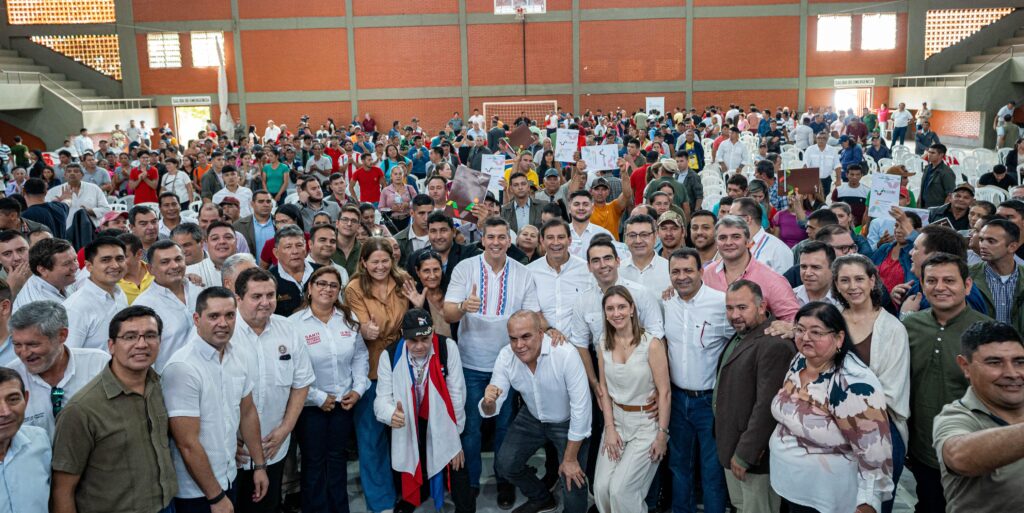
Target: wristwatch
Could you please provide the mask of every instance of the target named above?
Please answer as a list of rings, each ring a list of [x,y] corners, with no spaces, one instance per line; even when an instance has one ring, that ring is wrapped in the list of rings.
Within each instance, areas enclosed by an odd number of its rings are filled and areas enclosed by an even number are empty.
[[[253,471],[260,470],[265,470],[267,469],[267,465],[268,464],[265,463],[261,464],[255,464],[251,467]]]

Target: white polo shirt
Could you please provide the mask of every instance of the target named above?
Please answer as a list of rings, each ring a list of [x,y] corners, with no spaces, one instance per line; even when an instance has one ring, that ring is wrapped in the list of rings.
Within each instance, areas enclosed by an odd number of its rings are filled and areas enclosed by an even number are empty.
[[[833,176],[836,169],[841,168],[838,151],[834,148],[827,145],[824,150],[813,144],[805,149],[803,155],[803,163],[806,168],[819,168],[819,179],[826,179]],[[827,194],[828,190],[823,192]]]
[[[107,351],[110,322],[114,315],[123,309],[128,307],[127,297],[120,287],[114,285],[112,294],[105,291],[90,279],[84,282],[63,304],[67,312],[69,321],[69,330],[68,337],[65,343],[68,347],[83,347]]]
[[[283,420],[291,391],[307,387],[314,382],[314,373],[305,343],[300,343],[292,323],[282,316],[272,315],[265,330],[258,336],[239,314],[231,344],[242,350],[249,363],[250,369],[255,369],[253,397],[260,418],[261,436],[264,437],[279,426]],[[266,462],[269,466],[284,459],[288,451],[290,435],[282,443],[277,453]]]
[[[482,407],[483,399],[477,406],[483,418],[494,417],[500,410],[512,387],[519,392],[530,414],[543,423],[561,423],[569,420],[568,441],[582,441],[591,435],[591,402],[589,382],[579,352],[566,343],[552,348],[550,338],[545,334],[534,372],[513,353],[510,345],[506,344],[497,357],[490,383],[504,391],[497,399],[494,414],[490,415],[485,414]]]
[[[20,358],[9,363],[9,367],[17,372],[21,377],[29,394],[29,399],[25,413],[24,424],[41,428],[46,431],[51,441],[55,431],[55,420],[51,398],[54,388],[63,389],[62,407],[66,405],[77,392],[99,374],[109,361],[110,355],[104,351],[81,348],[67,348],[69,355],[68,363],[63,376],[56,387],[52,387],[37,375],[29,373]]]
[[[242,356],[242,351],[229,342],[222,359],[215,348],[195,335],[184,348],[173,355],[165,367],[162,379],[164,398],[169,417],[185,417],[198,418],[200,425],[199,441],[205,452],[211,468],[222,489],[229,489],[237,474],[235,459],[237,434],[240,426],[240,406],[243,398],[250,395],[254,389],[253,371],[247,367],[248,363]],[[172,439],[171,453],[179,485],[178,498],[198,498],[206,496],[190,475],[180,452]]]
[[[672,356],[669,360],[670,378],[674,386],[693,391],[701,391],[714,389],[719,356],[735,332],[727,320],[725,306],[725,293],[703,284],[693,298],[687,301],[679,297],[678,293],[674,293],[670,299],[661,301],[665,311],[665,335],[669,352]]]
[[[779,239],[762,228],[757,234],[751,236],[752,245],[750,252],[755,259],[769,267],[777,273],[782,275],[793,266],[794,262],[792,249]]]
[[[742,165],[749,168],[752,164],[751,155],[745,144],[741,140],[734,143],[727,139],[720,143],[717,151],[715,155],[714,163],[724,163],[727,171],[733,171],[737,169]]]
[[[202,289],[184,279],[184,303],[169,289],[153,281],[150,286],[137,297],[133,305],[147,306],[156,311],[162,320],[163,326],[159,353],[153,369],[162,374],[164,368],[172,355],[183,348],[195,336],[195,326],[193,318],[197,299]]]
[[[222,286],[223,282],[221,272],[214,264],[209,256],[208,256],[198,263],[187,266],[186,273],[198,275],[201,279],[205,288],[216,286]]]
[[[36,301],[48,300],[63,303],[67,298],[55,287],[37,275],[33,274],[28,279],[18,293],[13,302],[11,310],[12,314],[26,304]]]
[[[445,302],[460,303],[468,298],[474,285],[481,300],[480,311],[466,313],[459,325],[459,347],[464,367],[481,372],[491,372],[496,358],[500,350],[509,344],[507,322],[510,316],[520,310],[540,311],[539,301],[534,280],[529,270],[523,264],[506,257],[504,267],[496,274],[480,254],[459,262],[454,269],[445,298]]]
[[[591,287],[582,293],[574,306],[570,334],[566,335],[571,343],[578,347],[583,348],[599,344],[602,340],[604,333],[604,314],[602,304],[604,293],[595,282]],[[626,279],[620,276],[615,284],[626,287],[633,296],[637,307],[639,320],[645,331],[655,337],[660,337],[664,336],[663,315],[656,296],[640,284]]]
[[[560,272],[556,272],[549,264],[546,258],[541,258],[527,265],[528,269],[533,277],[538,297],[544,299],[540,304],[540,310],[549,325],[567,336],[571,327],[572,310],[579,296],[593,285],[593,278],[588,269],[586,262],[581,258],[569,254],[569,258],[561,267]]]
[[[577,233],[574,228],[570,224],[570,234],[572,238],[569,251],[573,255],[586,260],[586,252],[589,247],[591,241],[594,236],[601,233],[612,235],[607,229],[593,223],[589,223],[582,233]]]
[[[288,318],[300,343],[305,345],[311,362],[314,379],[307,396],[306,405],[320,407],[326,400],[328,395],[333,395],[338,401],[351,390],[363,396],[371,384],[368,377],[369,365],[368,350],[358,329],[348,323],[341,312],[336,309],[328,322],[324,323],[314,315],[309,307],[292,315]]]
[[[662,293],[671,286],[671,280],[669,274],[669,261],[656,253],[650,263],[642,269],[636,265],[635,260],[631,259],[624,261],[620,264],[619,273],[621,277],[631,281],[639,283],[645,287],[658,298]]]

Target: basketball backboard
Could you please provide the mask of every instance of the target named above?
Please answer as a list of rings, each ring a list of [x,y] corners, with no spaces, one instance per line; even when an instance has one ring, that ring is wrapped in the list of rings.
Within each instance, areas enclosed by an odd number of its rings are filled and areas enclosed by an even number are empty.
[[[494,14],[499,15],[532,14],[541,14],[546,12],[546,0],[494,0]]]

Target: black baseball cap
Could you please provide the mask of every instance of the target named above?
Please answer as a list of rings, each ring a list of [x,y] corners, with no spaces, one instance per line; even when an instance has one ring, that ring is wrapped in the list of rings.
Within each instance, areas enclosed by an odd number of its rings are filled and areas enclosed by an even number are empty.
[[[416,308],[409,310],[404,314],[401,325],[403,338],[408,339],[433,334],[432,320],[429,313],[423,309]]]

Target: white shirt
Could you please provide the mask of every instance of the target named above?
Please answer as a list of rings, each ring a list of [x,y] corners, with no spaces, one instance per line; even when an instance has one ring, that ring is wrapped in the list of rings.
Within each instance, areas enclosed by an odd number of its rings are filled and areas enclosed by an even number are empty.
[[[181,171],[178,171],[173,174],[168,173],[163,176],[160,181],[161,190],[175,193],[181,203],[189,202],[191,199],[189,196],[187,187],[190,182],[189,178]]]
[[[679,388],[694,391],[703,391],[715,388],[716,373],[719,356],[735,332],[727,319],[724,306],[726,294],[703,284],[692,299],[687,301],[679,297],[678,293],[673,293],[670,299],[662,301],[665,311],[665,337],[668,344],[670,377],[673,385]]]
[[[198,296],[203,289],[184,279],[184,303],[169,289],[153,281],[148,288],[137,297],[133,305],[148,306],[159,314],[163,324],[163,328],[160,345],[160,351],[153,367],[158,373],[162,373],[171,356],[184,347],[195,335],[195,326],[193,318]]]
[[[0,489],[4,492],[0,497],[0,513],[44,513],[48,511],[52,453],[50,441],[44,430],[33,426],[22,425],[14,435],[3,461],[0,461]]]
[[[275,126],[268,126],[265,131],[263,139],[265,141],[276,141],[281,134],[281,130],[278,126],[274,125]]]
[[[97,185],[83,181],[80,185],[79,193],[73,193],[71,199],[64,202],[69,205],[69,211],[67,221],[67,227],[70,228],[75,215],[82,207],[94,210],[90,217],[95,225],[98,226],[102,217],[110,210],[106,195]],[[69,185],[66,183],[54,187],[48,190],[45,199],[47,201],[55,201]]]
[[[757,234],[752,235],[751,240],[753,244],[750,250],[751,254],[754,258],[772,269],[777,273],[781,275],[793,266],[794,262],[792,249],[779,239],[762,228]]]
[[[114,315],[129,306],[126,295],[119,286],[115,285],[113,289],[113,294],[106,292],[90,279],[85,281],[79,288],[64,301],[63,305],[66,309],[69,321],[69,330],[68,337],[65,343],[68,347],[83,347],[107,351],[109,334],[109,325]]]
[[[341,292],[339,292],[340,297],[343,296],[344,289],[348,282],[350,277],[345,267],[335,263],[332,260],[331,265],[338,271],[341,276]],[[300,291],[302,289],[312,273],[312,264],[316,263],[310,255],[307,255],[305,261],[308,265],[307,266],[310,270],[309,275],[304,272],[303,283],[300,287]],[[294,279],[290,280],[294,283]]]
[[[490,383],[504,392],[497,399],[494,413],[488,416],[482,409],[482,398],[478,406],[481,416],[486,418],[495,416],[500,410],[512,387],[519,392],[530,414],[543,423],[561,423],[569,420],[568,441],[582,441],[591,435],[591,401],[589,383],[579,352],[566,343],[552,348],[550,338],[545,334],[541,343],[541,351],[533,371],[514,354],[510,345],[506,344],[497,357]]]
[[[751,156],[749,151],[744,143],[740,141],[733,143],[731,140],[727,139],[720,144],[716,153],[714,162],[717,163],[721,162],[725,164],[726,170],[736,170],[742,165],[748,167],[752,165]]]
[[[327,399],[328,395],[333,395],[337,402],[352,390],[363,396],[371,384],[368,377],[369,365],[368,350],[362,337],[358,330],[347,322],[340,311],[335,310],[330,320],[325,324],[315,316],[310,308],[306,308],[289,317],[298,341],[305,344],[311,363],[315,379],[307,396],[306,405],[320,407]]]
[[[803,157],[803,162],[805,167],[814,168],[819,168],[819,178],[826,179],[833,176],[835,170],[841,168],[838,151],[834,148],[828,146],[823,150],[816,144],[808,147],[804,150]]]
[[[137,127],[133,126],[129,126],[126,132],[127,139],[131,142],[140,142],[142,135],[142,131]]]
[[[470,128],[472,127],[475,122],[480,128],[482,130],[484,126],[485,119],[482,114],[476,114],[468,118]]]
[[[247,187],[239,186],[233,193],[225,187],[216,192],[212,198],[213,203],[220,205],[224,198],[233,197],[239,201],[240,205],[240,219],[252,215],[251,203],[253,194],[251,190]]]
[[[447,354],[448,360],[442,364],[448,368],[448,374],[445,380],[454,411],[456,427],[459,433],[463,432],[465,426],[466,410],[466,390],[465,379],[459,350],[457,344],[453,339],[439,336],[439,344],[442,339],[447,345]],[[376,397],[373,404],[374,414],[378,421],[388,424],[397,407],[397,403],[403,395],[395,393],[392,360],[396,357],[385,349],[378,361]],[[425,381],[416,385],[416,401],[421,401],[426,390]],[[431,344],[427,358],[435,354]],[[407,416],[413,409],[403,405]],[[397,365],[405,365],[405,361],[400,361]],[[401,371],[402,367],[395,367]]]
[[[65,295],[55,287],[37,275],[33,274],[26,281],[22,288],[18,293],[13,302],[11,310],[12,314],[26,304],[36,301],[48,300],[63,303],[66,299]]]
[[[53,388],[63,389],[62,406],[66,406],[73,396],[96,376],[100,373],[110,359],[110,355],[101,350],[80,348],[68,348],[68,362],[65,372],[56,387],[52,387],[36,374],[29,373],[20,358],[10,363],[9,367],[17,372],[21,377],[29,394],[29,398],[23,424],[41,428],[46,431],[51,441],[55,432],[55,421],[51,399]]]
[[[534,279],[538,298],[545,298],[540,304],[540,310],[550,327],[553,327],[564,335],[568,335],[571,326],[572,310],[579,296],[593,284],[593,279],[584,260],[578,257],[569,255],[569,259],[561,266],[561,271],[557,272],[550,266],[546,258],[541,258],[526,265]]]
[[[254,370],[247,367],[248,363],[242,356],[242,350],[229,343],[226,347],[222,358],[214,347],[196,335],[184,348],[173,355],[164,370],[162,377],[163,394],[169,417],[183,417],[198,418],[200,424],[199,441],[205,452],[211,469],[221,487],[226,490],[234,480],[237,472],[235,459],[237,434],[240,426],[240,408],[242,400],[253,392],[254,384]],[[177,476],[179,488],[177,498],[196,498],[206,496],[190,475],[180,452],[172,439],[171,453]]]
[[[304,264],[303,275],[301,279],[301,283],[296,281],[294,277],[282,267],[278,266],[278,274],[285,280],[289,281],[297,286],[300,291],[302,291],[314,270],[312,266],[312,261],[308,256],[303,262]]]
[[[159,221],[159,236],[165,238],[170,238],[171,231],[174,229],[166,226],[164,218]],[[191,219],[183,217],[181,217],[178,225],[185,224],[198,224],[196,220]]]
[[[795,127],[792,132],[794,140],[794,145],[799,149],[803,151],[814,144],[814,133],[812,128],[808,125],[801,124]]]
[[[239,315],[236,321],[234,334],[231,341],[249,361],[249,368],[255,371],[252,380],[254,384],[253,397],[259,416],[262,438],[281,425],[284,418],[291,390],[306,388],[313,383],[315,378],[306,344],[300,341],[291,322],[282,316],[272,315],[262,333],[257,335],[245,320]],[[271,465],[283,460],[287,453],[290,441],[290,434],[282,443],[277,453],[265,463]]]
[[[221,271],[217,269],[209,256],[206,256],[201,262],[187,266],[186,271],[187,274],[195,274],[200,277],[205,287],[223,286]]]
[[[623,278],[641,284],[657,297],[660,297],[661,293],[671,286],[671,282],[669,274],[669,261],[660,255],[655,254],[652,260],[644,269],[640,269],[632,258],[620,264],[619,275]]]
[[[575,229],[570,224],[570,234],[572,238],[569,251],[573,255],[586,260],[586,252],[589,247],[590,242],[595,235],[603,233],[610,235],[612,234],[606,229],[589,221],[583,232],[578,234]]]
[[[805,285],[801,285],[793,290],[800,306],[806,305],[807,303],[811,302],[807,291]],[[842,310],[841,304],[835,299],[831,293],[831,287],[827,292],[823,300],[828,302]]]
[[[94,152],[94,145],[92,140],[90,137],[83,135],[78,135],[73,140],[73,146],[78,155],[81,156],[88,152]]]
[[[573,310],[570,334],[567,335],[571,343],[580,348],[586,348],[592,344],[596,346],[603,340],[604,332],[604,314],[602,304],[604,293],[597,284],[593,283],[591,287],[583,292],[577,300]],[[663,315],[660,306],[655,296],[642,285],[619,276],[615,284],[626,287],[633,296],[638,310],[639,321],[646,332],[655,337],[660,337],[664,336]]]
[[[910,111],[904,110],[898,110],[892,113],[892,117],[894,124],[895,128],[907,127],[909,123],[913,120],[913,116]]]
[[[459,325],[459,347],[464,367],[483,372],[489,372],[494,366],[495,359],[501,349],[509,344],[507,322],[513,313],[524,309],[534,311],[540,310],[534,279],[527,267],[507,257],[505,267],[495,274],[481,254],[459,262],[454,269],[444,301],[448,303],[460,303],[468,298],[475,284],[482,303],[480,311],[466,313]]]

